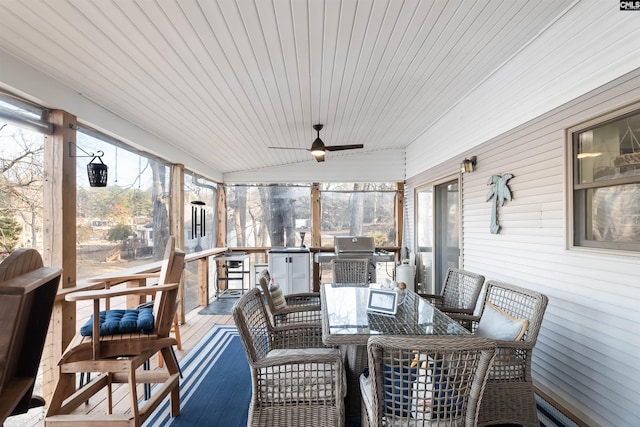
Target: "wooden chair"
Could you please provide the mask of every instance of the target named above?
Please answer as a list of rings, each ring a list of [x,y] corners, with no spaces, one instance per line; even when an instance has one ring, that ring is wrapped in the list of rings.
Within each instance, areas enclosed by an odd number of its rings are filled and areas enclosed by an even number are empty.
[[[344,400],[346,389],[344,381],[345,371],[339,350],[322,346],[320,325],[296,324],[274,327],[269,319],[259,289],[254,288],[241,297],[234,307],[233,316],[251,368],[252,394],[247,425],[256,427],[271,426],[344,426],[345,417]]]
[[[59,268],[43,267],[41,256],[35,249],[16,249],[0,265],[0,424],[3,424],[7,417],[27,412],[31,408],[45,405],[44,399],[32,395],[54,303],[62,272]]]
[[[368,275],[368,259],[362,259],[338,258],[331,261],[333,277],[333,283],[340,284],[363,284],[369,282]]]
[[[264,269],[259,273],[258,282],[262,290],[268,309],[273,326],[279,326],[283,324],[300,323],[309,323],[320,324],[321,318],[321,314],[320,297],[319,293],[302,293],[285,295],[286,308],[276,308],[269,289],[270,277],[268,269]]]
[[[162,277],[163,271],[158,272],[140,273],[131,274],[116,272],[87,279],[86,282],[95,282],[102,283],[105,288],[109,288],[113,286],[128,282],[137,283],[141,286],[145,286],[148,279],[158,279],[158,283],[167,283],[165,278]],[[179,324],[177,314],[174,316],[172,325],[170,331],[174,336],[177,342],[176,347],[180,351],[182,348]],[[147,302],[143,302],[140,306],[149,307],[153,308],[153,300]],[[159,366],[163,367],[163,359],[161,354],[158,359]],[[109,302],[107,299],[105,308],[109,309]],[[141,301],[147,299],[143,295],[139,300]],[[163,259],[167,259],[168,254],[166,252]]]
[[[369,338],[367,348],[369,363],[369,373],[360,375],[360,387],[362,398],[362,426],[453,426],[475,426],[489,368],[494,358],[496,349],[495,343],[488,338],[427,336],[400,336],[386,335]]]
[[[60,377],[45,419],[46,426],[97,423],[101,425],[113,424],[133,426],[140,426],[167,395],[170,395],[170,410],[172,418],[180,414],[179,391],[179,368],[170,348],[177,343],[169,334],[175,313],[179,283],[184,267],[184,252],[174,248],[175,239],[170,237],[158,284],[144,287],[119,289],[113,288],[72,293],[65,296],[68,301],[93,300],[93,315],[90,336],[77,335],[59,360]],[[151,333],[138,332],[107,335],[101,333],[101,324],[93,319],[100,319],[100,301],[118,296],[135,296],[155,294],[153,309],[154,319]],[[71,414],[77,407],[106,386],[107,400],[106,414]],[[130,403],[130,413],[113,414],[112,383],[127,383]],[[69,384],[74,382],[76,372],[101,372],[93,380],[69,396],[65,393]],[[138,398],[137,383],[160,384],[157,391],[141,406]],[[137,371],[150,357],[159,352],[163,356],[166,368],[149,371]]]
[[[526,321],[521,334],[516,340],[496,340],[497,346],[496,360],[491,368],[479,414],[479,425],[506,424],[518,424],[538,427],[539,423],[531,374],[531,359],[548,301],[547,296],[528,289],[496,281],[487,281],[487,288],[484,301],[482,317],[473,317],[473,331],[479,335],[482,320],[490,305],[508,314],[511,318]]]

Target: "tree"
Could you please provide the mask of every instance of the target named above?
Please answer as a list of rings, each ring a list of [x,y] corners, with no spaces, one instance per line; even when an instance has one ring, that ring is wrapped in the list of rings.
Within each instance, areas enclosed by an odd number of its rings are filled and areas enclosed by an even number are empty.
[[[153,226],[154,230],[153,241],[153,259],[160,260],[163,258],[165,249],[169,238],[169,217],[167,207],[164,201],[164,190],[166,183],[166,169],[165,165],[156,161],[149,159],[149,163],[151,167],[153,178],[152,190],[153,216]]]
[[[291,247],[295,245],[295,199],[292,194],[289,187],[272,185],[268,187],[269,225],[269,229],[271,241],[271,246],[282,246]]]
[[[126,240],[129,236],[134,235],[134,231],[132,230],[131,226],[124,224],[117,224],[109,230],[107,236],[107,240],[112,241],[119,241]]]
[[[15,249],[20,239],[20,235],[22,228],[15,219],[3,217],[5,218],[0,218],[0,249],[9,252]]]
[[[258,192],[259,196],[260,204],[262,208],[259,213],[259,217],[262,225],[256,237],[257,238],[256,245],[259,246],[269,246],[271,241],[267,242],[270,235],[270,230],[269,210],[265,208],[269,205],[269,196],[266,187],[258,187]]]
[[[6,218],[20,219],[30,232],[30,239],[31,247],[38,247],[38,232],[42,230],[43,218],[43,163],[44,143],[42,135],[37,133],[4,124],[0,128],[0,138],[9,140],[8,144],[1,144],[0,161],[0,197],[3,202],[0,208],[0,215]],[[20,244],[26,246],[27,241]]]
[[[247,187],[244,186],[240,186],[236,188],[235,208],[233,210],[233,216],[236,232],[236,238],[237,240],[236,245],[241,247],[246,245],[246,238],[245,234],[246,226],[247,197]]]
[[[356,235],[362,235],[363,226],[364,208],[364,199],[362,191],[362,184],[354,183],[353,187],[353,191],[351,201],[350,211],[349,234],[353,236]]]

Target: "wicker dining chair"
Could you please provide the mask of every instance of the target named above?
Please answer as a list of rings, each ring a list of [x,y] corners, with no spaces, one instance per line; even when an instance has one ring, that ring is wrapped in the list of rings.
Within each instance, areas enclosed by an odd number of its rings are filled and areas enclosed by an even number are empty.
[[[276,307],[270,291],[270,274],[268,269],[263,269],[258,276],[258,282],[263,293],[271,320],[274,326],[279,326],[283,324],[300,323],[309,323],[320,324],[321,318],[321,314],[320,297],[319,293],[300,293],[284,295],[286,306],[282,307]]]
[[[439,309],[446,313],[460,313],[472,315],[474,311],[485,280],[484,276],[466,270],[450,267],[447,272],[444,284],[440,294],[420,294],[421,297],[427,299]]]
[[[339,349],[322,347],[321,325],[295,324],[274,327],[269,320],[259,289],[254,288],[241,297],[233,309],[233,316],[251,368],[252,394],[248,417],[248,426],[260,427],[265,426],[343,426],[345,419],[344,397],[346,392],[344,367]]]
[[[506,340],[496,339],[497,349],[496,359],[490,371],[479,415],[479,425],[508,424],[512,423],[535,427],[540,426],[536,406],[531,371],[532,354],[539,332],[548,301],[547,296],[525,288],[505,283],[489,280],[487,284],[482,316],[473,318],[472,329],[475,335],[490,336],[485,332],[481,332],[483,319],[493,312],[501,312],[510,318],[524,323],[521,332],[515,340]]]
[[[366,259],[339,258],[331,261],[331,264],[333,276],[333,283],[340,284],[363,284],[369,282],[368,275],[368,260]]]
[[[407,336],[388,335],[370,337],[367,347],[370,370],[360,376],[360,387],[362,398],[362,426],[445,426],[475,426],[489,368],[495,357],[496,346],[493,340],[477,337]]]

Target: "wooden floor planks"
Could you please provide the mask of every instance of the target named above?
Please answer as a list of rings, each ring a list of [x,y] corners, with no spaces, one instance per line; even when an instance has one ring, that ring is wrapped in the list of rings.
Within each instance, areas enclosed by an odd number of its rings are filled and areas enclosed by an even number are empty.
[[[182,345],[182,350],[176,350],[176,356],[180,362],[216,324],[233,325],[234,321],[232,315],[201,315],[197,314],[203,307],[199,307],[186,314],[186,323],[179,326]],[[31,426],[44,427],[44,419],[42,410],[35,409],[26,414],[10,418],[5,422],[5,427],[20,426]],[[129,410],[130,404],[127,386],[119,385],[114,387],[113,399],[114,413],[123,413]],[[106,409],[106,398],[105,393],[100,393],[85,404],[80,406],[74,413],[82,413],[86,414],[97,413],[104,413]],[[83,307],[78,307],[78,322],[81,326],[89,316],[90,310]],[[158,367],[157,356],[153,356],[150,363],[153,370]],[[144,396],[143,386],[139,385],[137,393],[139,397]]]

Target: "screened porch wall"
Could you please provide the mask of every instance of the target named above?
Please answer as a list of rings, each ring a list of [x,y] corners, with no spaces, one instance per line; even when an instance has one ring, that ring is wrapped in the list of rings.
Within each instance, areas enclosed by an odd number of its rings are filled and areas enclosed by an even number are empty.
[[[462,175],[462,266],[487,277],[534,289],[548,295],[550,299],[533,359],[533,375],[537,386],[590,425],[614,426],[637,425],[640,421],[640,364],[638,360],[640,345],[637,327],[640,322],[640,255],[601,251],[568,250],[566,243],[566,216],[565,163],[565,129],[612,110],[640,100],[640,70],[637,70],[483,144],[466,155],[477,155],[477,166],[474,172]],[[515,175],[508,183],[514,198],[497,209],[501,227],[499,235],[489,232],[491,203],[486,201],[489,176],[508,172]],[[425,183],[437,180],[458,170],[462,155],[407,179],[407,204],[411,226],[408,230],[407,242],[413,242],[414,189]],[[407,170],[415,169],[414,157],[408,157]]]

